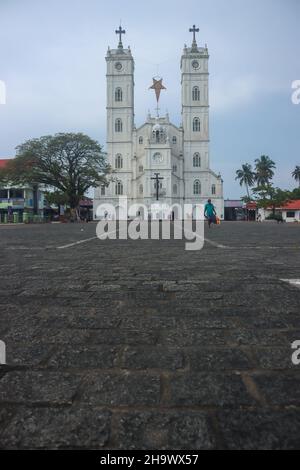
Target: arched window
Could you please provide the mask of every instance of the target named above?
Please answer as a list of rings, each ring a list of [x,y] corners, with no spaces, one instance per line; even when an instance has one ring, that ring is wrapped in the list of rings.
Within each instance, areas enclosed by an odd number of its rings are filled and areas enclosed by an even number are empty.
[[[197,117],[196,116],[193,120],[193,131],[196,132],[200,132],[200,119]]]
[[[173,165],[172,169],[173,167],[173,172],[176,173],[177,171],[177,165]]]
[[[101,187],[101,196],[104,196],[105,194],[105,187],[103,184]]]
[[[200,195],[201,193],[201,184],[199,180],[195,180],[193,186],[193,194],[196,195]]]
[[[173,187],[173,194],[177,194],[177,184],[174,184]]]
[[[139,144],[143,144],[143,138],[141,135],[139,138]]]
[[[139,171],[140,173],[143,172],[143,165],[140,165],[139,167]]]
[[[117,118],[115,122],[115,131],[118,132],[122,132],[122,128],[123,128],[122,124],[122,120],[119,118]]]
[[[174,136],[172,138],[172,143],[175,144],[177,143],[177,138],[178,137]]]
[[[116,87],[115,94],[115,101],[120,102],[122,101],[122,90],[119,86],[117,89]]]
[[[200,167],[201,165],[201,157],[199,153],[195,153],[193,156],[193,167]]]
[[[212,184],[211,189],[212,196],[213,195],[217,194],[216,193],[216,188],[215,184]]]
[[[192,100],[195,101],[200,101],[200,91],[198,86],[194,86],[192,90]]]
[[[115,160],[115,167],[116,169],[120,169],[123,168],[123,159],[121,154],[117,154]]]
[[[116,195],[123,195],[123,186],[122,182],[118,181],[116,184],[115,189]]]
[[[139,186],[139,193],[142,194],[143,194],[143,186],[141,183]]]

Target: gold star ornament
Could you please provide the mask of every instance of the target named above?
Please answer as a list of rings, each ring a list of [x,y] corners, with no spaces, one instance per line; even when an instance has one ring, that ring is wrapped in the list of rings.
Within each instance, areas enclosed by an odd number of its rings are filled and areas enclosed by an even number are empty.
[[[155,91],[156,99],[158,103],[160,95],[161,90],[165,90],[166,88],[162,83],[162,78],[158,80],[157,81],[154,77],[152,86],[149,87],[149,89],[154,89]]]

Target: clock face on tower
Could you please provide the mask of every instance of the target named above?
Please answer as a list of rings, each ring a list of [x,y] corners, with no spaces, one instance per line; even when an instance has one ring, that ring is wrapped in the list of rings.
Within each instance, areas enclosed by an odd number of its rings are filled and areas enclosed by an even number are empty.
[[[116,70],[120,71],[122,68],[122,64],[120,62],[116,62],[115,65]]]
[[[199,62],[197,60],[193,60],[192,62],[192,66],[194,69],[198,69],[199,67]]]
[[[153,155],[153,159],[154,163],[162,163],[163,161],[163,156],[158,152],[157,152]]]

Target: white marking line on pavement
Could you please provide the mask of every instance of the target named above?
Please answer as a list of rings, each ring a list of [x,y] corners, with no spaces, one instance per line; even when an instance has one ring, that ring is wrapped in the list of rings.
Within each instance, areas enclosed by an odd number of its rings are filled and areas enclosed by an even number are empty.
[[[286,282],[290,284],[299,288],[300,288],[300,279],[280,279],[281,281]]]
[[[25,250],[32,251],[39,250],[52,249],[56,247],[54,246],[36,247],[17,246],[9,246],[4,248],[4,249],[9,250]]]
[[[95,239],[99,237],[95,236],[87,239],[85,239],[81,240],[68,244],[62,246],[58,246],[57,249],[63,249],[78,245]]]
[[[86,239],[80,240],[76,242],[75,242],[65,245],[57,247],[57,249],[63,249],[78,245],[84,243],[91,241],[95,239],[101,239],[97,236],[96,236]],[[117,229],[110,232],[104,234],[107,236],[118,231],[120,229]]]
[[[209,244],[210,244],[217,247],[217,248],[226,249],[231,249],[232,247],[221,244],[218,243],[211,240],[207,238],[203,239]]]
[[[216,247],[219,248],[223,249],[227,249],[231,248],[231,247],[221,244],[218,243],[207,238],[204,238],[204,241],[211,245]],[[195,232],[193,232],[185,228],[184,227],[184,232],[187,232],[194,235],[202,240],[203,240],[203,236],[202,238],[200,235]]]

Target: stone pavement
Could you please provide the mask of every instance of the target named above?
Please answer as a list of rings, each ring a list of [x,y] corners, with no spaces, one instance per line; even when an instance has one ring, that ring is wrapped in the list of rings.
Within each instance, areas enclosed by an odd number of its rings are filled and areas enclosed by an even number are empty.
[[[0,366],[0,448],[161,449],[275,449],[300,448],[300,365],[293,365],[291,343],[300,339],[300,289],[280,280],[300,277],[300,225],[228,222],[205,233],[210,240],[201,251],[185,251],[182,240],[93,240],[61,249],[56,248],[95,236],[95,224],[62,224],[0,227],[1,283],[0,308],[0,339],[6,342],[8,364]]]

